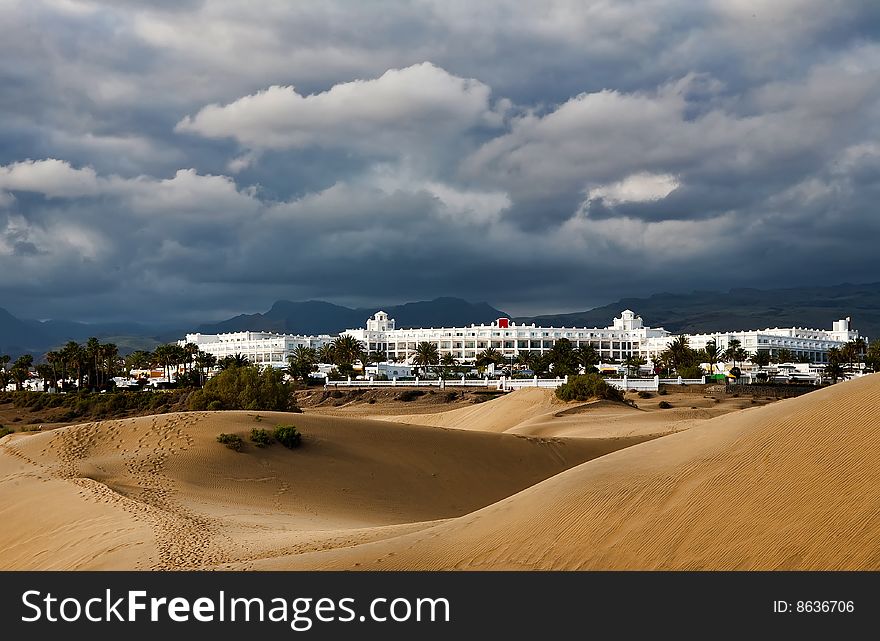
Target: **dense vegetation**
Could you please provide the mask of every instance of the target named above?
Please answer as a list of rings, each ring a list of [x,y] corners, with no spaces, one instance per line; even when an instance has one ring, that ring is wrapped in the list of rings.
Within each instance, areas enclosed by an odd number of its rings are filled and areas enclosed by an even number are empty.
[[[284,373],[271,367],[261,371],[257,366],[246,365],[229,367],[209,380],[202,389],[194,392],[189,396],[188,407],[193,410],[232,410],[236,409],[280,411],[298,411],[292,396],[290,384],[284,381]]]
[[[565,401],[584,401],[596,399],[604,399],[622,401],[624,397],[623,392],[615,387],[608,384],[599,374],[593,373],[569,376],[568,382],[555,389],[557,397]]]
[[[11,403],[17,408],[26,408],[35,413],[60,408],[65,410],[52,414],[52,422],[69,422],[81,419],[99,419],[128,416],[128,415],[177,411],[186,409],[185,400],[192,390],[170,390],[163,392],[139,392],[127,391],[96,393],[84,391],[79,393],[53,394],[26,391],[0,393],[0,404]]]

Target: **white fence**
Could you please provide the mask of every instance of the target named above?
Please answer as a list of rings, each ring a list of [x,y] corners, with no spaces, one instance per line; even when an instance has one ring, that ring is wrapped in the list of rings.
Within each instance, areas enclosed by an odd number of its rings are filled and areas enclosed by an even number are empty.
[[[376,380],[372,379],[358,380],[353,380],[349,378],[345,380],[333,381],[328,380],[325,384],[325,388],[350,387],[365,387],[369,388],[390,387],[436,387],[440,388],[453,387],[479,387],[500,389],[499,385],[500,381],[486,377],[482,379],[467,379],[463,377],[459,379],[421,379],[417,377],[413,380],[399,380],[395,377],[391,380]]]
[[[388,381],[368,379],[364,380],[353,380],[327,381],[325,387],[420,387],[437,387],[442,389],[449,387],[473,387],[492,388],[505,391],[527,388],[541,388],[554,389],[567,382],[568,376],[563,378],[541,379],[536,377],[529,379],[510,379],[503,377],[497,380],[488,378],[478,379],[429,379],[399,380],[395,378]],[[605,382],[622,390],[649,391],[657,391],[660,384],[675,385],[692,385],[705,383],[705,378],[695,379],[674,378],[662,379],[656,376],[652,378],[630,378],[625,376],[621,378],[606,378]]]

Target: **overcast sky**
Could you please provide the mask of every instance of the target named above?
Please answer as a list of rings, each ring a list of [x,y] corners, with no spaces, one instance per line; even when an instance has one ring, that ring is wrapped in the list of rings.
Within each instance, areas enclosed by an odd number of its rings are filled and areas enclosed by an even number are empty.
[[[655,292],[880,281],[880,42],[880,4],[874,0],[557,1],[429,0],[395,2],[0,0],[0,305],[18,316],[91,320],[205,321],[265,309],[276,299],[320,299],[367,306],[452,295],[491,303],[514,314],[580,310],[628,296]]]

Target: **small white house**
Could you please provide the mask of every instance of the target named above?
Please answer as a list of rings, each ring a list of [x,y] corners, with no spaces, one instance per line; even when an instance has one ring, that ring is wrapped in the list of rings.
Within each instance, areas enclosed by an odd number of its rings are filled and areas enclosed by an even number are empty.
[[[381,363],[366,367],[365,375],[369,378],[370,376],[377,377],[385,376],[390,380],[397,378],[415,377],[417,369],[410,365],[399,363]]]

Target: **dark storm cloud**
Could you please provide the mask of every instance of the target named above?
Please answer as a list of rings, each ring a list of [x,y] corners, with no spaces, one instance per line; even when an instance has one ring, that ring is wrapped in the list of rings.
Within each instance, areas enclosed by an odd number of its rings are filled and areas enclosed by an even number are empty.
[[[698,5],[680,0],[539,3],[436,1],[349,3],[236,2],[107,2],[96,0],[5,0],[0,40],[0,303],[18,315],[88,319],[114,318],[191,323],[264,308],[277,298],[322,298],[357,305],[450,295],[489,301],[514,313],[574,309],[660,290],[878,280],[873,244],[880,230],[874,207],[880,193],[880,8],[873,2],[719,0]],[[822,269],[792,269],[819,260]]]

